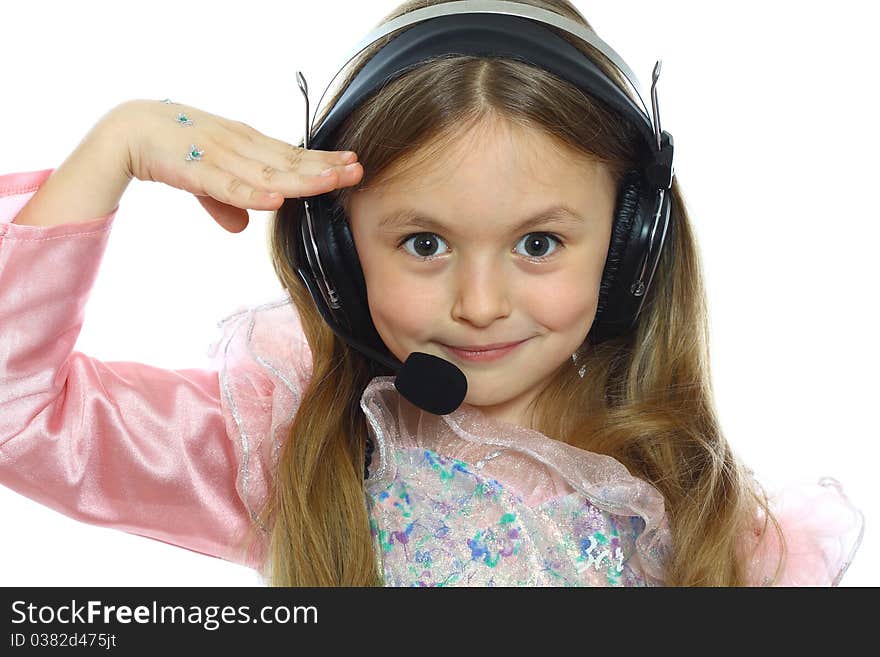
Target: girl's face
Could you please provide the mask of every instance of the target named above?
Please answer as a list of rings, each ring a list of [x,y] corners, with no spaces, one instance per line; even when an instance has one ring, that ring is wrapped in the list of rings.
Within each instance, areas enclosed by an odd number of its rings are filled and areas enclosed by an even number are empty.
[[[402,362],[415,350],[452,361],[468,378],[467,402],[496,419],[528,427],[524,410],[559,365],[568,360],[584,341],[595,316],[599,286],[610,240],[616,191],[606,166],[587,161],[539,133],[500,122],[481,125],[429,166],[415,167],[398,162],[381,179],[400,174],[392,181],[377,183],[353,194],[349,213],[353,236],[366,281],[370,312],[379,335],[392,353]],[[470,361],[443,346],[482,346],[526,340],[496,361]],[[523,222],[559,205],[573,212],[526,226]]]

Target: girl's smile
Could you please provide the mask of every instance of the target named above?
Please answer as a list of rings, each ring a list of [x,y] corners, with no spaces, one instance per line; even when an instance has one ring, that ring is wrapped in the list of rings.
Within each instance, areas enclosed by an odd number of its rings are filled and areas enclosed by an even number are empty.
[[[501,346],[493,348],[476,350],[468,350],[452,347],[448,345],[442,345],[448,351],[456,357],[460,359],[475,363],[492,362],[500,359],[515,351],[529,339],[511,343],[505,346]]]

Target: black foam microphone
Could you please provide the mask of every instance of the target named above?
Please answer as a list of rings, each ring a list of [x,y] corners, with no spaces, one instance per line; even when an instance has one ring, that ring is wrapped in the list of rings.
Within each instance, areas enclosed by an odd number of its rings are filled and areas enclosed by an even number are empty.
[[[396,388],[401,395],[417,407],[436,415],[444,415],[452,412],[460,406],[467,393],[467,380],[463,372],[454,364],[437,356],[421,352],[412,352],[402,365],[395,359],[391,360],[378,352],[348,337],[349,344],[363,353],[393,369],[397,372],[394,383]]]
[[[467,394],[467,379],[463,372],[454,364],[439,357],[421,352],[412,352],[402,364],[396,358],[390,358],[346,333],[337,323],[324,306],[316,301],[316,306],[326,322],[339,338],[369,358],[386,366],[396,372],[395,387],[401,395],[417,407],[436,415],[445,415],[454,411],[460,406]],[[313,283],[301,268],[297,268],[298,273],[306,286],[312,291],[312,297],[316,297]]]

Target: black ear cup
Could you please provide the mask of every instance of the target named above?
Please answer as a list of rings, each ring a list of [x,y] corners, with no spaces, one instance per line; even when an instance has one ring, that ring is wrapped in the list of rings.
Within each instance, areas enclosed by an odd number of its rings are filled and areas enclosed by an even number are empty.
[[[348,325],[350,333],[381,352],[389,353],[376,330],[369,311],[365,279],[348,221],[343,209],[334,204],[327,204],[324,217],[329,220],[322,221],[320,232],[324,236],[329,258],[329,270],[328,275],[341,300],[342,309],[334,311],[337,317]]]
[[[622,179],[618,194],[610,243],[599,291],[596,317],[587,338],[591,344],[598,344],[606,340],[629,332],[636,320],[643,300],[642,296],[635,296],[630,289],[640,273],[644,255],[649,244],[654,217],[652,213],[656,200],[651,189],[639,171],[634,169],[627,172]]]
[[[589,336],[592,343],[594,339],[607,339],[607,324],[602,323],[609,305],[609,299],[613,297],[612,293],[619,278],[618,274],[622,265],[627,247],[630,243],[636,216],[639,208],[641,177],[636,170],[630,170],[623,177],[618,192],[613,221],[610,242],[599,290],[596,315]]]

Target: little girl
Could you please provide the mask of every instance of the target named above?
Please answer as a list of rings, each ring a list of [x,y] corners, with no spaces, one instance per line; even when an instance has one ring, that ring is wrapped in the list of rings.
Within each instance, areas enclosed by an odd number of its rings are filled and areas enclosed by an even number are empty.
[[[270,585],[419,586],[532,585],[837,585],[861,541],[863,519],[833,479],[767,496],[724,438],[713,405],[708,363],[706,302],[694,237],[676,179],[671,186],[671,230],[638,322],[628,333],[595,343],[587,339],[597,315],[621,189],[637,159],[635,130],[622,117],[540,68],[506,58],[448,57],[428,61],[383,87],[340,125],[333,150],[303,149],[269,138],[246,125],[168,101],[132,100],[107,113],[60,168],[0,176],[0,483],[76,519],[153,538],[258,569]],[[287,295],[276,303],[243,309],[223,320],[211,370],[164,370],[136,363],[104,363],[73,350],[121,196],[132,178],[161,182],[193,193],[221,227],[236,233],[248,225],[247,209],[273,210],[271,259]],[[418,351],[454,362],[468,378],[463,405],[443,416],[426,412],[397,393],[392,371],[351,348],[328,327],[297,272],[298,211],[305,198],[330,193],[351,227],[374,329],[399,361]],[[566,0],[531,0],[527,3],[590,26]],[[403,3],[387,20],[441,1]]]

